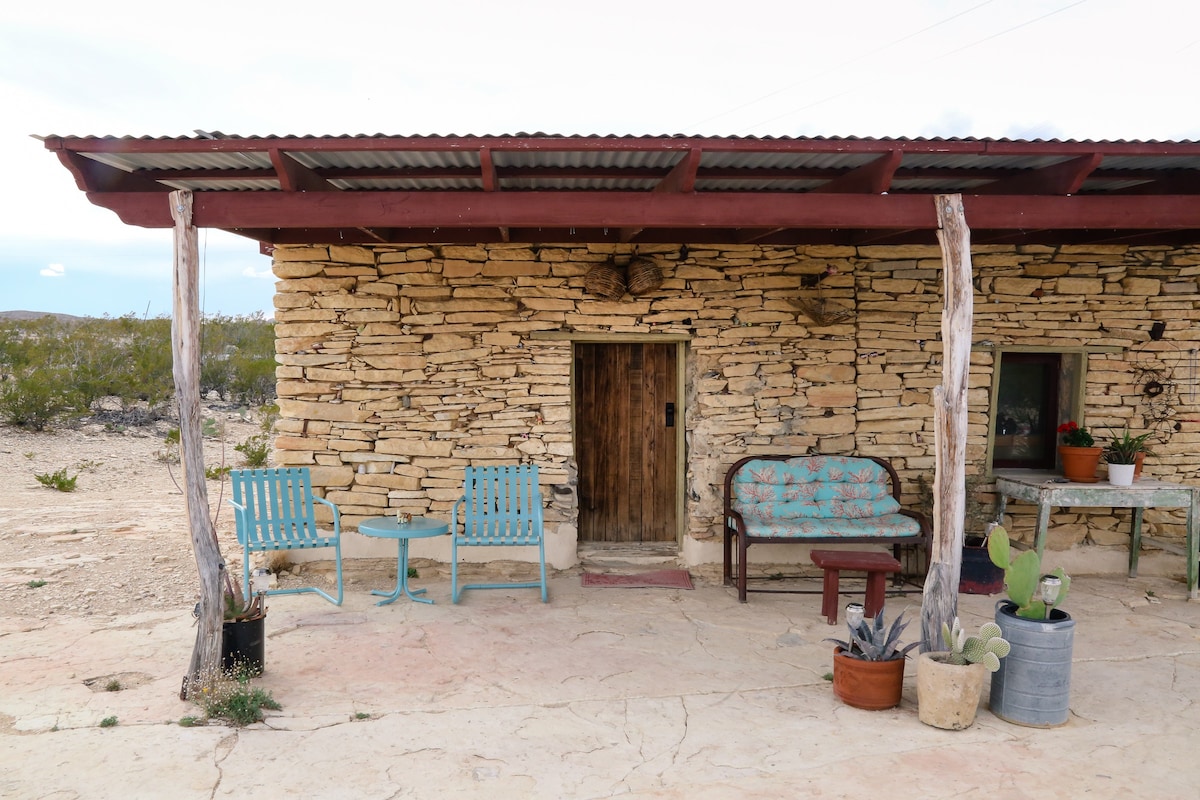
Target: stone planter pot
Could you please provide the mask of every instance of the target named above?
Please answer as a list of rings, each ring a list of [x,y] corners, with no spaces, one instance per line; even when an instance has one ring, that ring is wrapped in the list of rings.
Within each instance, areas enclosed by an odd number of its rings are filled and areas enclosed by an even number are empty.
[[[1064,445],[1059,445],[1058,450],[1064,477],[1073,482],[1090,483],[1097,482],[1096,472],[1103,450],[1099,447],[1075,447]]]
[[[950,730],[962,730],[971,726],[974,722],[988,671],[982,664],[959,665],[946,663],[949,654],[944,652],[928,652],[920,655],[917,664],[918,709],[920,722],[939,728]]]
[[[1108,466],[1108,476],[1110,484],[1117,486],[1131,486],[1133,482],[1136,468],[1136,464],[1116,464],[1110,463]]]
[[[852,658],[844,654],[842,648],[838,647],[834,649],[833,690],[836,697],[848,705],[867,710],[881,710],[898,706],[901,700],[905,662],[905,657],[884,661],[870,661]]]
[[[1009,722],[1032,727],[1056,727],[1069,721],[1069,697],[1075,620],[1064,612],[1054,608],[1050,620],[1033,620],[1016,617],[1016,605],[1007,600],[1000,600],[996,607],[995,620],[1001,629],[1001,635],[1012,644],[1010,654],[1002,659],[1000,669],[992,675],[989,707],[993,714]]]

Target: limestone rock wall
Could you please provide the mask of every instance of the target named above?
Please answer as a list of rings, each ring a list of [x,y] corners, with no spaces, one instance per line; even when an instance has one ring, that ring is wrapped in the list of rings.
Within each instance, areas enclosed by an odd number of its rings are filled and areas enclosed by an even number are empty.
[[[547,524],[560,543],[559,567],[573,553],[575,514],[569,340],[538,337],[546,332],[686,335],[686,537],[711,541],[720,535],[722,479],[729,464],[748,453],[851,453],[889,457],[902,477],[906,505],[919,506],[919,477],[931,479],[935,461],[930,391],[940,380],[941,263],[936,246],[871,247],[640,246],[636,253],[653,258],[665,272],[662,287],[646,295],[604,301],[585,292],[584,277],[593,264],[632,256],[631,245],[278,246],[274,257],[279,406],[275,463],[312,467],[314,484],[342,509],[346,523],[399,510],[448,517],[467,463],[535,461],[548,497]],[[1094,428],[1147,427],[1142,417],[1157,414],[1170,434],[1146,468],[1150,475],[1191,482],[1200,463],[1195,361],[1200,247],[973,247],[976,298],[968,473],[983,474],[993,359],[987,345],[1109,346],[1117,351],[1090,358],[1086,422]],[[1053,548],[1083,542],[1115,544],[1128,513],[1105,510],[1056,519]],[[1170,402],[1150,408],[1142,391],[1148,368],[1168,377]],[[1146,518],[1154,534],[1182,536],[1181,517],[1152,511]],[[1150,341],[1154,321],[1168,323],[1163,341]],[[801,311],[825,304],[829,317]],[[1028,527],[1019,512],[1013,527]]]

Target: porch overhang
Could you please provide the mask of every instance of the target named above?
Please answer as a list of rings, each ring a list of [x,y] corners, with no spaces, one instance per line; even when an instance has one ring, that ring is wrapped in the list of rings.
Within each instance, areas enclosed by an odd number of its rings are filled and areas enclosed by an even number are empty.
[[[45,137],[45,146],[59,157],[92,203],[114,211],[125,223],[154,229],[173,226],[167,195],[176,188],[193,191],[196,226],[221,229],[269,244],[673,242],[776,245],[936,243],[933,195],[960,193],[975,244],[1175,244],[1200,241],[1200,142],[1085,142],[993,140],[661,137],[437,136],[237,137],[206,133],[183,138]]]

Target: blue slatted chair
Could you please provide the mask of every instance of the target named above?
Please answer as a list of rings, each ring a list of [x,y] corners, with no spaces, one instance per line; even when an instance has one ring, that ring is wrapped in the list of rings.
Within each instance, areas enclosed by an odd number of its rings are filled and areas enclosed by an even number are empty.
[[[340,534],[340,514],[335,504],[312,494],[310,474],[308,468],[275,468],[271,469],[230,470],[233,498],[229,501],[235,510],[237,537],[243,549],[243,586],[248,598],[250,583],[250,556],[253,552],[334,547],[337,578],[337,598],[316,587],[270,590],[271,595],[315,593],[340,606],[343,598],[343,579]],[[331,508],[333,513],[333,530],[331,535],[319,530],[314,512],[314,500]]]
[[[542,603],[548,600],[543,530],[543,512],[536,465],[509,465],[494,467],[467,467],[465,473],[464,496],[455,503],[452,512],[452,601],[458,604],[462,591],[469,589],[540,588]],[[459,546],[537,546],[539,555],[540,581],[466,585],[458,587],[458,550]],[[460,508],[464,510],[462,531],[458,527]]]

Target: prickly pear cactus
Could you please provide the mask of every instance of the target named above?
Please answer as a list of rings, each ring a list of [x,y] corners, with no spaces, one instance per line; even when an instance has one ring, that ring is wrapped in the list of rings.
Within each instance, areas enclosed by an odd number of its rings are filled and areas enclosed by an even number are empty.
[[[1007,532],[1003,527],[997,526],[989,534],[987,543],[990,560],[998,567],[1005,570],[1005,586],[1010,600],[1017,605],[1017,616],[1030,619],[1045,619],[1046,611],[1043,601],[1034,597],[1042,577],[1041,560],[1036,551],[1032,550],[1023,552],[1015,558],[1011,558],[1011,548]],[[1056,606],[1065,600],[1071,580],[1060,567],[1050,573],[1061,579],[1062,585]]]
[[[952,628],[943,623],[942,628],[943,639],[950,651],[948,663],[962,665],[973,663],[983,664],[991,672],[996,672],[1000,666],[1000,658],[1007,656],[1011,649],[1010,643],[1001,637],[1001,628],[994,622],[985,623],[981,628],[978,636],[968,636],[961,626],[956,616]]]

